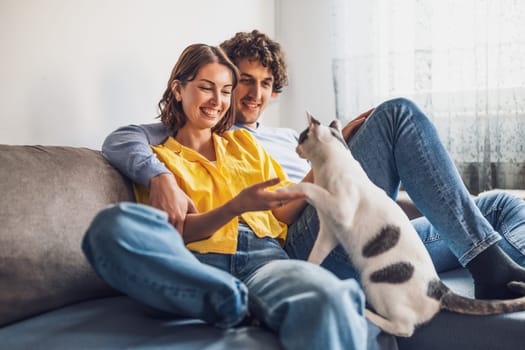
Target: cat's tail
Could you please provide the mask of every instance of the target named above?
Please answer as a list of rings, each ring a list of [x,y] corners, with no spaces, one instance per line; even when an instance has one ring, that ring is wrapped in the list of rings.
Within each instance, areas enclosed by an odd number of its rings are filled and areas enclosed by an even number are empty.
[[[474,315],[489,315],[516,312],[525,310],[525,296],[520,298],[503,300],[488,300],[467,298],[457,294],[452,291],[445,286],[446,290],[441,290],[445,292],[441,295],[441,308],[446,310],[463,314]],[[509,282],[509,288],[516,291],[525,291],[525,283],[521,282]]]

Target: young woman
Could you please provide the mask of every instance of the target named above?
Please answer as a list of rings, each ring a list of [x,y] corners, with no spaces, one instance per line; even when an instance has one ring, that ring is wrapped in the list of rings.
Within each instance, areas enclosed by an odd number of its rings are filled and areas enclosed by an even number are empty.
[[[97,273],[115,288],[154,308],[167,312],[200,318],[220,326],[230,326],[239,322],[248,313],[277,333],[285,349],[366,349],[367,324],[363,314],[364,298],[356,280],[341,280],[323,268],[299,260],[290,260],[282,246],[286,237],[287,223],[291,223],[305,204],[302,194],[273,192],[274,188],[290,184],[280,167],[245,129],[227,131],[234,122],[234,112],[231,103],[232,92],[238,81],[237,69],[219,48],[197,43],[185,49],[175,66],[160,104],[162,122],[173,134],[161,145],[152,147],[157,156],[173,173],[179,186],[194,203],[198,212],[187,214],[182,237],[170,223],[166,213],[143,204],[123,203],[104,210],[95,218],[83,241],[84,252]],[[146,187],[136,186],[137,202],[147,203],[149,198]],[[183,240],[190,252],[183,248]]]

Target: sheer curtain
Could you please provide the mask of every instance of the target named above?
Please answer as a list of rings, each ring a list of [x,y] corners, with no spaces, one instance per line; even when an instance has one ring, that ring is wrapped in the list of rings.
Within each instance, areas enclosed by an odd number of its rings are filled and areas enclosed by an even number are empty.
[[[372,106],[392,97],[406,97],[415,101],[435,123],[442,139],[459,169],[467,186],[472,193],[494,188],[525,188],[525,0],[332,0],[332,12],[334,27],[332,45],[334,84],[338,117],[344,121],[352,118]]]

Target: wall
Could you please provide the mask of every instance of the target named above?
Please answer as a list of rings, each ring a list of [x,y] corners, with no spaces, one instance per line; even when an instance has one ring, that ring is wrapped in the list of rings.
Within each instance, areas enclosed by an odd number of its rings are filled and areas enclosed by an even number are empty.
[[[299,131],[304,129],[306,125],[305,109],[309,111],[320,120],[325,123],[336,118],[335,101],[332,79],[331,54],[332,36],[331,17],[331,1],[307,0],[276,0],[276,39],[281,42],[287,55],[289,66],[289,85],[279,97],[280,116],[279,125],[293,128]]]
[[[104,137],[118,126],[131,123],[144,123],[156,121],[157,109],[156,105],[164,89],[171,69],[182,49],[190,43],[199,42],[218,44],[238,31],[245,31],[257,28],[273,36],[275,32],[275,2],[267,0],[229,0],[220,2],[213,0],[44,0],[1,0],[0,5],[0,108],[1,112],[0,143],[15,144],[37,144],[83,146],[99,149]],[[265,116],[267,124],[277,124],[279,101],[272,103]]]

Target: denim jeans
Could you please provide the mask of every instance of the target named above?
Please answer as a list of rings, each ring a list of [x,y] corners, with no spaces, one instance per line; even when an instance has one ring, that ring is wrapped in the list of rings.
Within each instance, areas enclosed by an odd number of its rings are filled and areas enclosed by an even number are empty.
[[[489,246],[504,238],[499,244],[518,263],[525,265],[525,202],[507,193],[488,194],[473,200],[463,183],[457,170],[441,142],[433,125],[423,113],[411,101],[404,99],[394,99],[379,105],[350,141],[349,146],[353,155],[360,163],[371,180],[395,200],[401,183],[425,217],[413,220],[413,224],[427,248],[438,271],[464,266],[473,258]],[[297,221],[289,227],[285,249],[292,258],[306,259],[314,243],[319,227],[318,219],[314,209],[308,205]],[[343,249],[339,245],[321,264],[341,278],[359,278]]]
[[[377,334],[377,328],[368,325],[364,315],[364,297],[356,280],[341,280],[325,269],[305,261],[289,260],[287,254],[275,239],[267,238],[258,238],[247,226],[239,225],[238,251],[233,255],[219,254],[193,254],[185,248],[180,235],[168,221],[165,213],[148,206],[132,203],[120,203],[102,211],[95,217],[84,238],[82,245],[85,255],[99,276],[115,288],[155,309],[174,314],[198,318],[223,327],[235,325],[249,312],[266,326],[277,333],[284,349],[367,349],[367,331]]]

